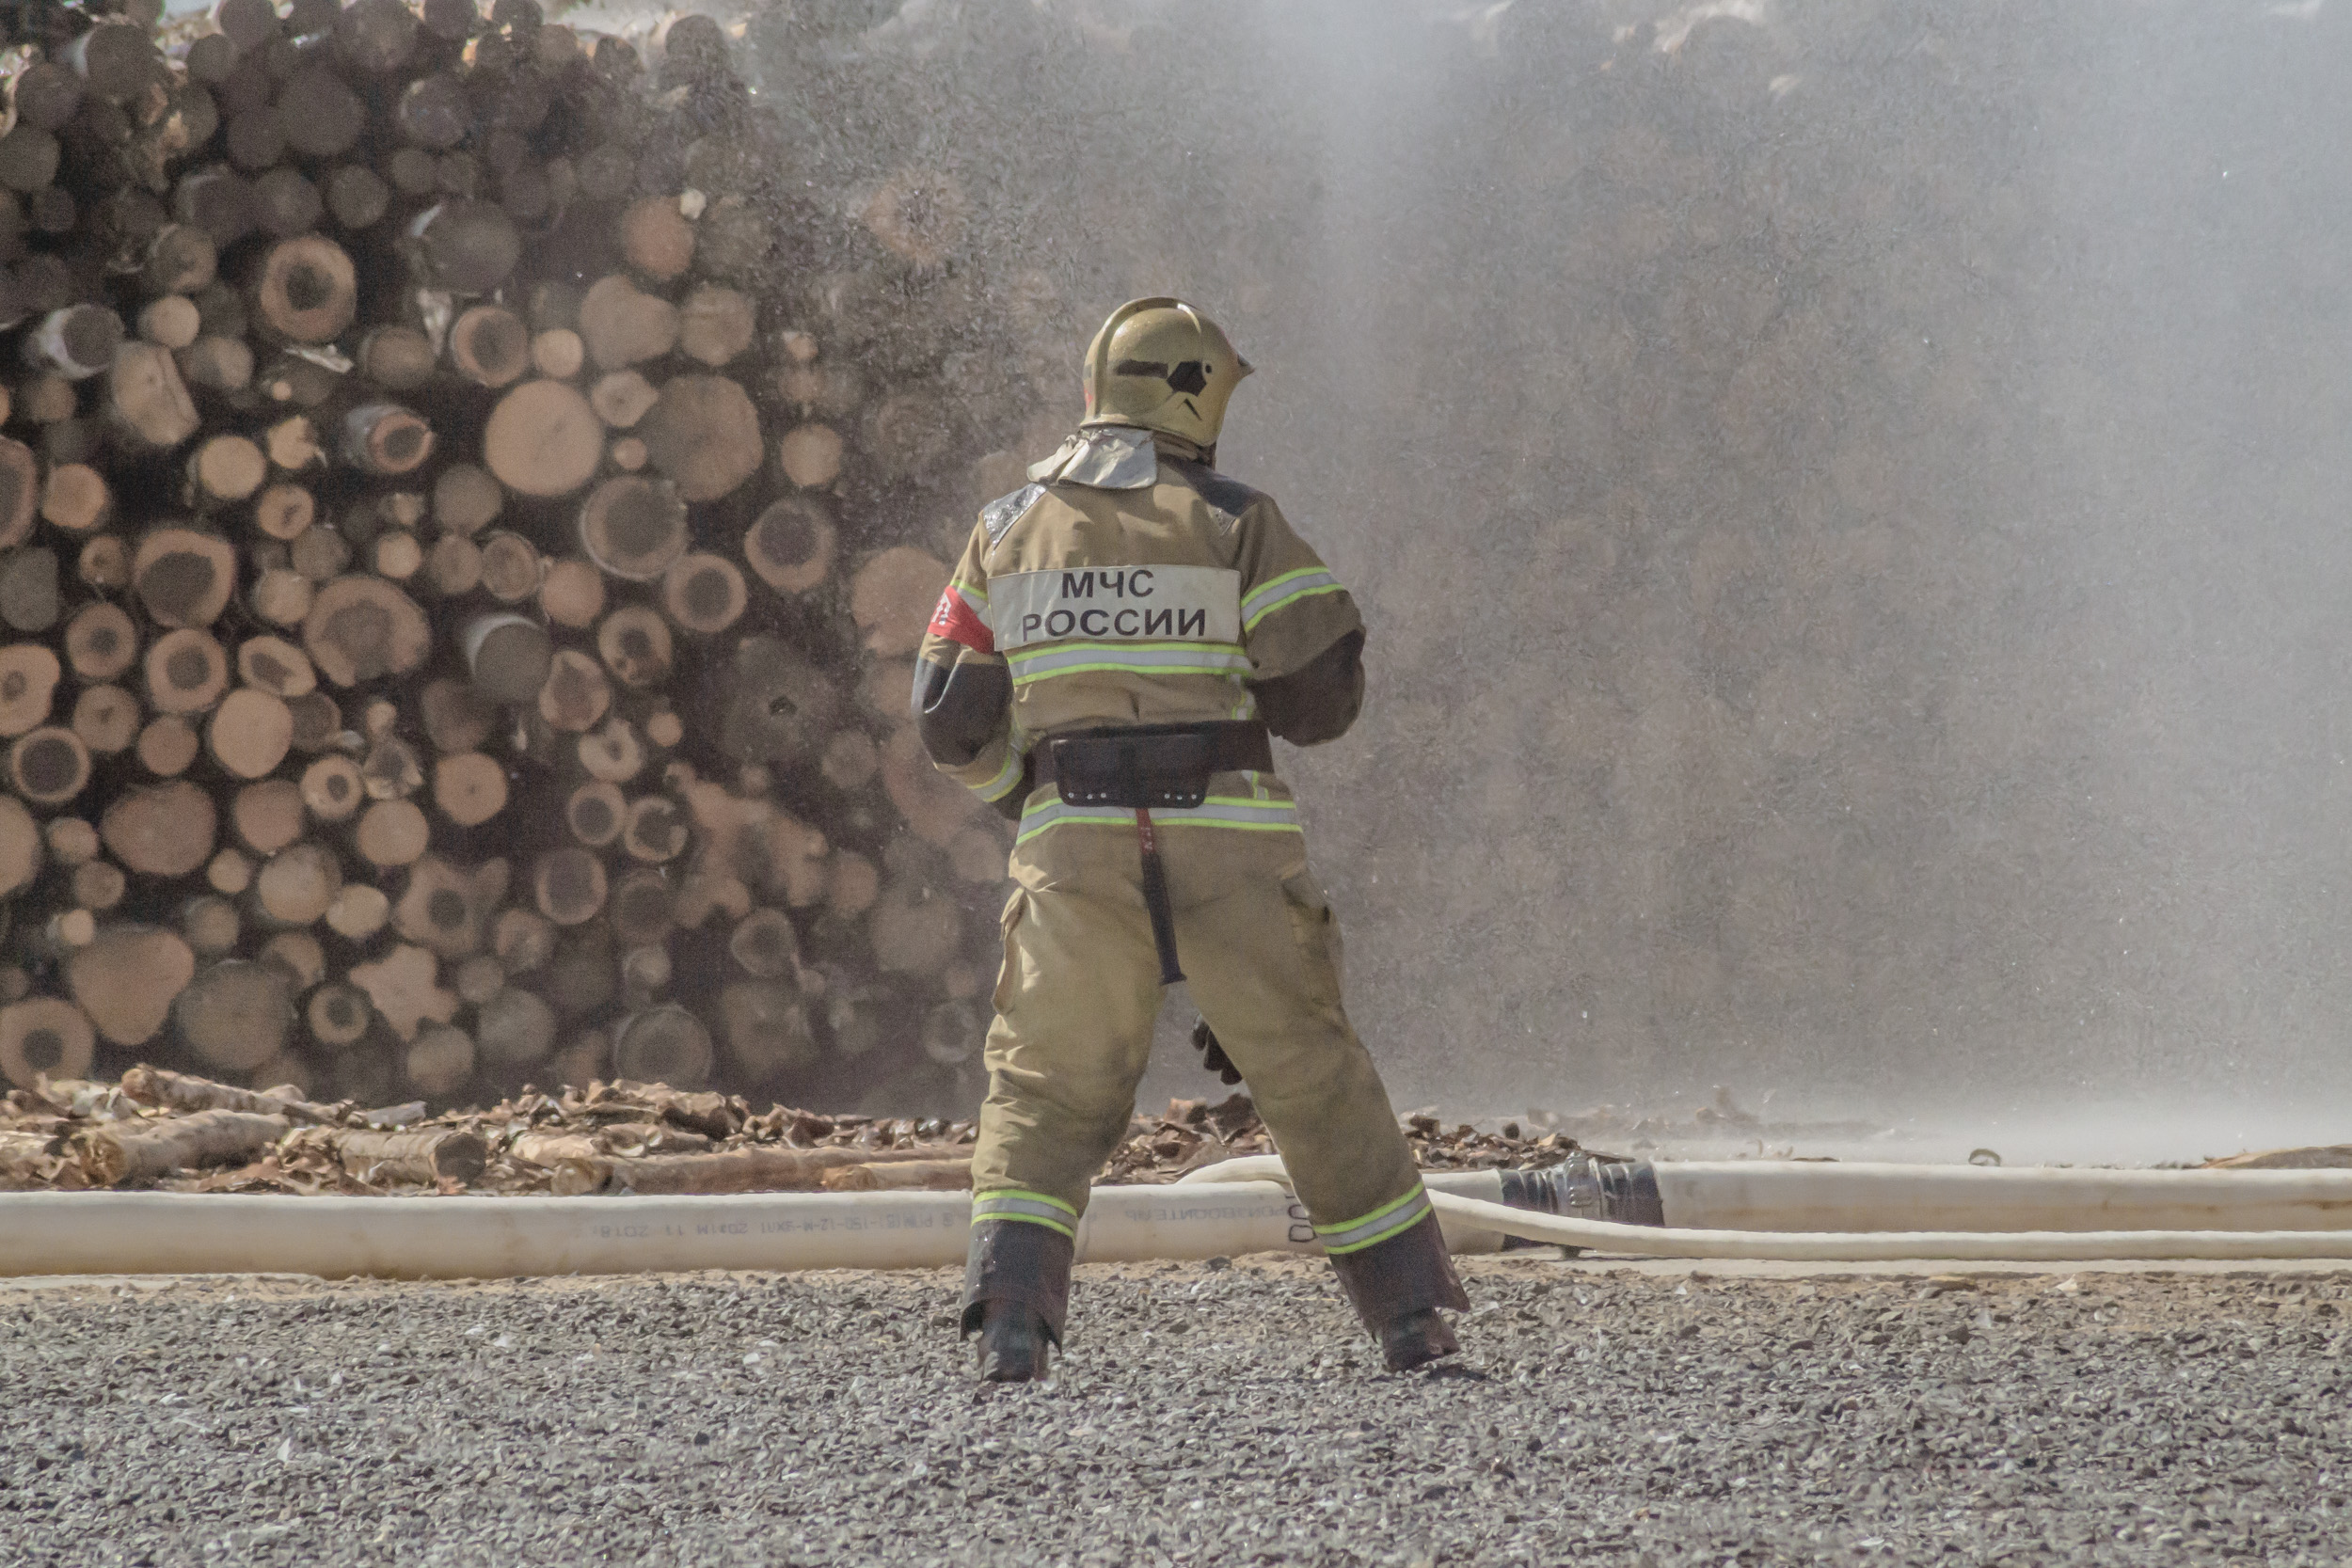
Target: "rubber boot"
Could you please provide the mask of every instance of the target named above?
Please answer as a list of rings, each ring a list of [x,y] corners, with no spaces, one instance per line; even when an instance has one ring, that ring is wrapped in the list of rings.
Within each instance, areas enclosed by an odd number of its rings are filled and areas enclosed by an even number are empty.
[[[1389,1370],[1404,1371],[1458,1353],[1459,1345],[1439,1309],[1466,1310],[1469,1307],[1434,1215],[1427,1215],[1400,1233],[1360,1250],[1330,1255],[1329,1261],[1368,1332],[1379,1342]]]
[[[1405,1315],[1385,1325],[1379,1335],[1383,1356],[1388,1371],[1406,1372],[1459,1352],[1459,1344],[1439,1309],[1429,1307]]]
[[[1046,1377],[1051,1337],[1041,1317],[1033,1309],[1017,1303],[987,1303],[978,1337],[978,1375],[982,1381],[992,1383],[1021,1383]]]
[[[1070,1275],[1074,1250],[1072,1239],[1058,1229],[1025,1222],[984,1219],[972,1226],[961,1324],[963,1336],[979,1335],[978,1375],[987,1382],[1026,1382],[1047,1375],[1049,1348],[1058,1349],[1066,1319]]]

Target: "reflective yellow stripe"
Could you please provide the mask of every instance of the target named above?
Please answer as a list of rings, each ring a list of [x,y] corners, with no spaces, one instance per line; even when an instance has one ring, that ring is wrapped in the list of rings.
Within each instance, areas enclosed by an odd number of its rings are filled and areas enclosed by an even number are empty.
[[[1195,825],[1231,830],[1300,832],[1295,801],[1213,795],[1199,808],[1155,809],[1152,816],[1156,826]],[[1033,800],[1024,812],[1015,846],[1057,826],[1074,822],[1134,828],[1135,818],[1131,809],[1104,806],[1073,806],[1061,801],[1057,796]]]
[[[1344,592],[1344,586],[1327,569],[1318,566],[1299,569],[1281,575],[1262,585],[1246,597],[1242,606],[1245,631],[1251,630],[1263,619],[1278,610],[1298,599],[1323,594]]]
[[[1193,673],[1224,676],[1247,673],[1252,666],[1246,653],[1237,645],[1201,642],[1065,642],[1010,652],[1007,657],[1017,687],[1055,675],[1104,672],[1154,675]]]
[[[962,597],[976,608],[984,609],[988,603],[988,596],[983,589],[963,581],[954,581],[950,586]]]
[[[973,1224],[997,1220],[1037,1224],[1074,1238],[1074,1227],[1078,1216],[1075,1208],[1047,1195],[1018,1189],[998,1189],[976,1196],[972,1212]]]
[[[1409,1227],[1430,1212],[1424,1189],[1417,1182],[1413,1190],[1397,1199],[1356,1219],[1337,1225],[1313,1227],[1327,1253],[1347,1253],[1370,1247]]]
[[[997,774],[985,784],[971,786],[982,800],[993,803],[1002,799],[1016,786],[1023,773],[1024,752],[1009,750],[1008,759]]]

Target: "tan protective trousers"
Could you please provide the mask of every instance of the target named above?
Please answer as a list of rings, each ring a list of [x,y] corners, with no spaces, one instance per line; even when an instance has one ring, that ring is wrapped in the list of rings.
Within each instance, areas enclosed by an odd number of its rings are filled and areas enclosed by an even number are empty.
[[[1377,1072],[1342,1008],[1340,933],[1296,830],[1257,831],[1155,818],[1174,912],[1178,953],[1193,999],[1239,1070],[1287,1163],[1297,1195],[1332,1251],[1368,1246],[1424,1211],[1416,1166]],[[977,1195],[1010,1188],[1082,1213],[1091,1181],[1126,1132],[1164,999],[1132,826],[1066,821],[1016,845],[1010,867],[1018,887],[1004,911],[1005,958],[986,1053],[992,1086],[981,1112],[973,1176]]]

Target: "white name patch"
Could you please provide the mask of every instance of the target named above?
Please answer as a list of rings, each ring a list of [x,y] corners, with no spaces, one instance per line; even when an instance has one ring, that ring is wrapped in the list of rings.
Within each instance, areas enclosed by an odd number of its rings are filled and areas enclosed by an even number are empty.
[[[1239,572],[1226,568],[1166,565],[1035,570],[989,579],[989,622],[996,649],[1001,652],[1038,642],[1073,639],[1120,641],[1192,641],[1237,644],[1241,641]]]

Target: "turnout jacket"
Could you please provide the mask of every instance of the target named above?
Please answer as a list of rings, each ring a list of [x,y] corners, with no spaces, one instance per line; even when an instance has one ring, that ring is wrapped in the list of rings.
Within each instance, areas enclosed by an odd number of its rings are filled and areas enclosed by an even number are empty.
[[[1050,787],[1031,793],[1028,752],[1042,738],[1099,727],[1260,718],[1279,736],[1304,746],[1338,737],[1353,722],[1362,700],[1362,621],[1351,595],[1289,525],[1272,499],[1214,470],[1202,451],[1179,437],[1120,425],[1086,426],[1030,471],[1031,483],[985,506],[939,602],[917,657],[913,701],[921,737],[934,764],[1035,834],[1066,820],[1132,821],[1132,814],[1112,808],[1063,808]],[[1289,793],[1269,774],[1221,774],[1203,807],[1153,817],[1236,828],[1296,831]]]

